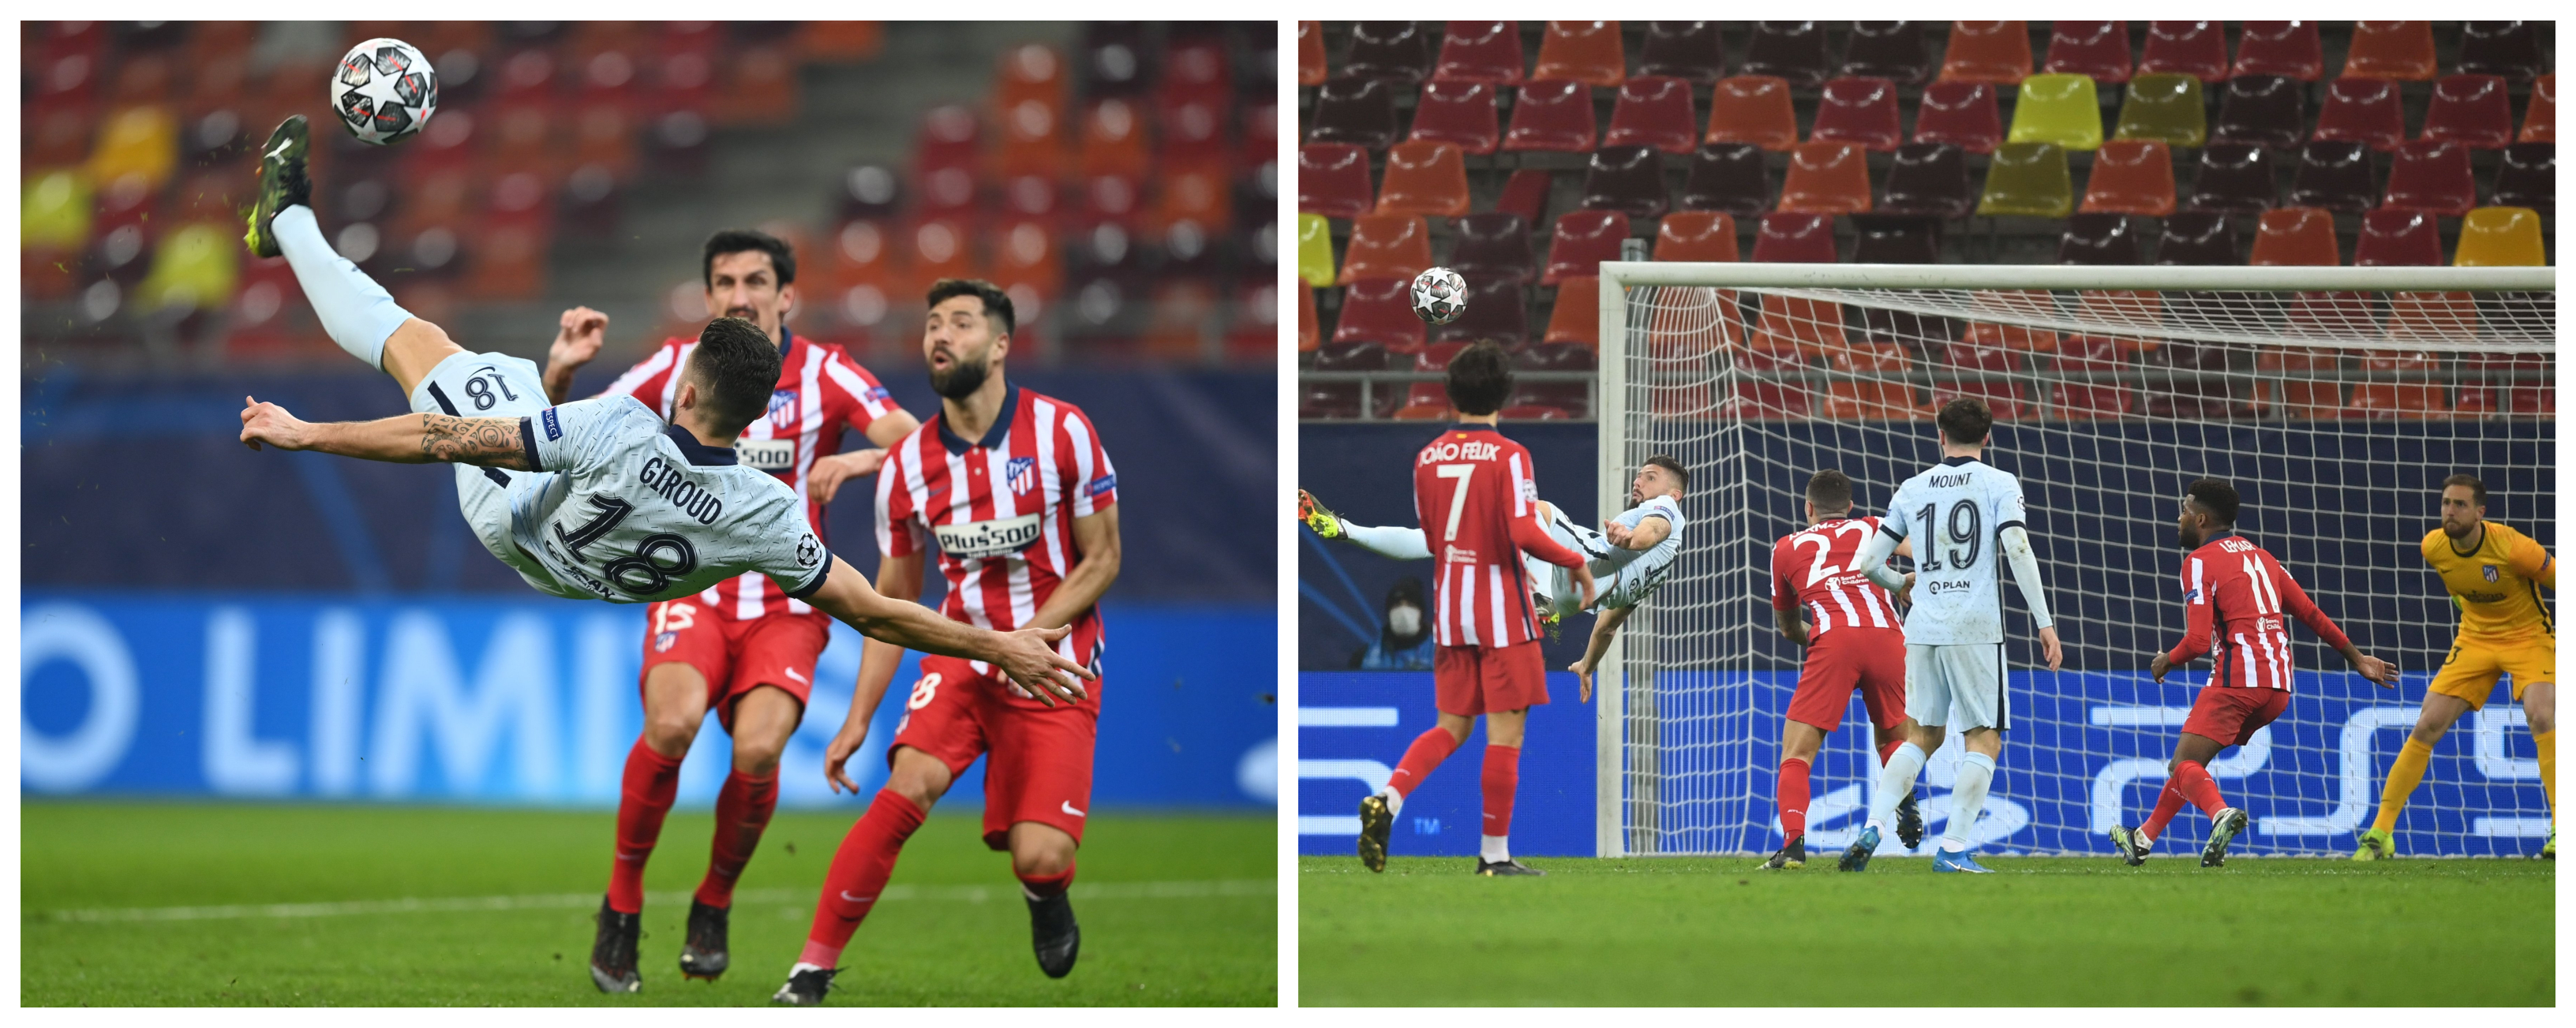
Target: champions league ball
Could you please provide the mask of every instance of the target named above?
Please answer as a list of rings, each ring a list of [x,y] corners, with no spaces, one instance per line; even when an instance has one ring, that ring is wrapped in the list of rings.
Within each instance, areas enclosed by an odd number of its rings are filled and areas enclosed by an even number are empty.
[[[357,44],[340,60],[331,83],[332,108],[353,136],[371,145],[389,145],[417,134],[434,113],[438,102],[438,87],[432,63],[414,46],[396,39],[376,38]]]
[[[1433,267],[1424,271],[1413,280],[1410,295],[1412,310],[1424,322],[1434,325],[1445,325],[1457,319],[1464,311],[1467,300],[1467,287],[1461,275],[1447,268]]]

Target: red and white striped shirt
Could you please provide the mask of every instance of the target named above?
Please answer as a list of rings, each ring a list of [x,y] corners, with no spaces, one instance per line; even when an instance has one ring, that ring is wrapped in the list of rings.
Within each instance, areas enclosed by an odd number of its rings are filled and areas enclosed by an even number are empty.
[[[1774,608],[1785,611],[1805,607],[1811,622],[1811,641],[1823,639],[1829,632],[1851,630],[1893,632],[1901,644],[1902,624],[1891,597],[1881,588],[1850,568],[1858,550],[1878,527],[1878,517],[1829,519],[1781,538],[1774,547],[1772,585]]]
[[[1579,567],[1582,555],[1552,538],[1539,518],[1533,464],[1527,450],[1488,424],[1458,424],[1420,450],[1414,470],[1417,519],[1438,563],[1438,577],[1434,584],[1434,635],[1439,646],[1470,646],[1496,649],[1538,640],[1541,635],[1521,552],[1562,567]]]
[[[2178,667],[2215,648],[2210,686],[2290,690],[2294,662],[2283,614],[2295,616],[2330,646],[2341,649],[2348,639],[2269,552],[2241,536],[2228,535],[2207,542],[2187,556],[2180,576],[2187,603],[2186,637],[2166,656]]]
[[[1073,522],[1116,504],[1116,474],[1089,420],[1072,404],[1012,385],[1007,392],[997,420],[979,441],[962,440],[950,430],[943,412],[893,446],[877,479],[877,541],[888,557],[912,556],[935,542],[949,589],[940,612],[950,619],[1004,632],[1027,626],[1080,559]],[[1103,631],[1096,605],[1073,621],[1073,631],[1056,646],[1066,657],[1095,669]]]
[[[815,459],[841,452],[843,425],[864,433],[877,419],[900,410],[876,378],[835,345],[800,339],[782,327],[782,374],[770,400],[769,415],[749,424],[734,445],[741,464],[770,472],[792,487],[807,504],[808,521],[828,545],[824,506],[808,493],[807,472]],[[668,419],[673,415],[681,369],[698,343],[695,338],[673,338],[610,384],[600,395],[632,395]],[[746,574],[699,593],[699,600],[721,617],[748,621],[772,613],[806,614],[812,606],[786,596],[761,574]]]

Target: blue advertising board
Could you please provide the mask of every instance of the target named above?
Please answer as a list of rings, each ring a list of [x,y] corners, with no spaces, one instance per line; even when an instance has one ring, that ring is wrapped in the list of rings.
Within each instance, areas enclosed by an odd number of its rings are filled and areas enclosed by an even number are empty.
[[[1299,853],[1306,855],[1347,855],[1355,853],[1358,802],[1381,787],[1414,738],[1435,725],[1432,675],[1424,672],[1310,672],[1299,675]],[[1593,855],[1594,849],[1594,708],[1577,701],[1578,682],[1569,672],[1548,675],[1551,704],[1532,708],[1525,731],[1510,835],[1515,856]],[[1485,741],[1482,718],[1466,741],[1408,797],[1389,841],[1394,856],[1471,856],[1478,852],[1482,809],[1481,770]]]
[[[542,599],[367,599],[345,596],[154,594],[31,590],[21,599],[23,795],[104,794],[613,806],[624,758],[642,726],[637,688],[645,608]],[[1276,800],[1275,616],[1265,606],[1128,604],[1103,609],[1109,635],[1095,771],[1094,802],[1113,807],[1271,808]],[[780,794],[783,805],[860,804],[885,779],[885,751],[917,661],[909,656],[849,770],[861,793],[834,797],[821,774],[822,753],[846,715],[863,640],[836,623],[803,721],[783,757]],[[730,761],[721,730],[710,724],[682,767],[682,802],[710,803]],[[980,803],[981,772],[968,772],[951,802]]]

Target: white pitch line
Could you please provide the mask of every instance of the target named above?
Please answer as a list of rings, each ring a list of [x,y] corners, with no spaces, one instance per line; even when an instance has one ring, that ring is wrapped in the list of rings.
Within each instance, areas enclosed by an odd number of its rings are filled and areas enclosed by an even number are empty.
[[[301,918],[414,913],[442,913],[589,908],[599,904],[600,894],[585,893],[299,903],[58,910],[45,915],[52,920],[74,922],[151,922],[259,918]],[[1087,901],[1142,899],[1187,899],[1275,895],[1277,884],[1272,878],[1081,884],[1072,887],[1075,898]],[[980,903],[1017,897],[1018,889],[1010,887],[896,885],[883,890],[880,902],[924,900]],[[770,888],[737,892],[736,905],[811,904],[817,892],[811,889]],[[691,892],[648,893],[648,900],[672,905],[686,900]]]

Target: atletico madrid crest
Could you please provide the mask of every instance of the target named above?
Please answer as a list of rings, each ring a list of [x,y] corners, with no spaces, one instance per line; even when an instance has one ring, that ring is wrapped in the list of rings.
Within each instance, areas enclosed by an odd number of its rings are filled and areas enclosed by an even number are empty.
[[[2496,565],[2488,564],[2481,567],[2482,574],[2485,580],[2490,583],[2496,583],[2499,579],[2499,572]]]
[[[1009,460],[1006,467],[1008,485],[1014,496],[1024,496],[1037,485],[1034,457],[1014,457]]]

